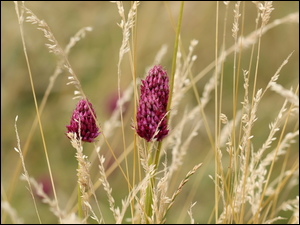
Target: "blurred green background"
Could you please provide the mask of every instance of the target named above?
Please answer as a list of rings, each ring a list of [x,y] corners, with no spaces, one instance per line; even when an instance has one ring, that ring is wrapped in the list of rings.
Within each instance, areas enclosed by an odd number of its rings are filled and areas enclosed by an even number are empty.
[[[87,1],[71,2],[26,2],[26,6],[47,23],[63,49],[71,38],[79,29],[88,26],[93,27],[93,31],[87,33],[86,37],[75,45],[69,55],[69,61],[81,82],[83,90],[94,106],[99,121],[102,125],[110,116],[109,104],[117,91],[117,66],[122,37],[121,29],[116,25],[121,21],[116,4],[108,2],[91,2]],[[14,128],[14,118],[18,115],[18,129],[22,145],[24,145],[36,114],[15,9],[13,2],[1,1],[1,179],[2,187],[6,193],[20,156],[12,149],[17,146]],[[42,116],[43,127],[50,161],[61,207],[64,208],[76,184],[76,173],[77,163],[74,157],[75,152],[64,133],[76,103],[72,98],[74,89],[72,85],[66,86],[68,73],[64,72],[57,78]],[[138,8],[136,62],[137,77],[144,78],[146,69],[153,64],[154,58],[162,45],[167,44],[168,50],[161,63],[167,71],[171,72],[173,49],[175,34],[171,23],[176,25],[180,2],[142,2]],[[260,59],[258,83],[257,88],[264,88],[278,68],[290,53],[294,52],[287,65],[281,70],[278,82],[286,88],[296,88],[298,84],[299,62],[299,24],[292,23],[277,26],[263,35]],[[191,39],[199,40],[194,53],[198,57],[191,71],[195,76],[215,59],[215,34],[216,2],[185,2],[181,33],[182,46],[187,53]],[[25,39],[38,102],[42,100],[44,93],[56,66],[57,59],[55,55],[49,53],[45,45],[48,42],[36,25],[24,23]],[[263,125],[256,126],[252,129],[257,141],[254,146],[257,150],[269,134],[268,125],[273,120],[283,101],[282,97],[273,92],[268,92],[261,103],[258,116]],[[48,173],[40,132],[37,128],[30,144],[25,160],[29,174],[38,180],[47,179]],[[213,189],[213,184],[206,174],[213,174],[213,162],[206,172],[201,172],[204,178],[198,188],[197,196],[192,200],[198,202],[194,209],[195,222],[206,223],[214,203],[213,192],[208,192]],[[24,181],[17,180],[17,185],[10,202],[25,223],[37,223],[32,201]],[[177,186],[186,173],[196,164],[204,160],[210,147],[203,127],[192,143],[178,177]],[[232,100],[231,96],[233,57],[231,54],[226,60],[225,67],[224,100],[224,113],[231,118]],[[270,22],[297,11],[300,2],[282,1],[273,3],[274,10],[271,15]],[[127,190],[125,185],[120,186],[120,181],[126,183],[118,169],[108,178],[117,200],[117,206],[120,206],[120,199],[126,196]],[[244,34],[246,36],[255,29],[256,8],[253,3],[246,2]],[[177,217],[181,212],[181,202],[185,199],[194,181],[193,177],[183,190],[171,211],[175,216],[166,222],[177,222]],[[132,80],[128,57],[125,55],[122,65],[121,90],[126,89]],[[197,105],[193,92],[189,90],[180,106],[181,111],[173,122],[180,121],[180,116],[187,105],[190,109]],[[231,33],[233,18],[233,3],[229,4],[226,39],[227,49],[234,43]],[[133,133],[130,127],[133,116],[133,105],[131,101],[125,115],[128,144],[132,141]],[[109,140],[118,156],[123,151],[121,133],[119,128]],[[43,223],[57,223],[56,219],[45,204],[39,203]],[[106,196],[101,186],[97,191],[104,214],[109,209]],[[219,40],[221,44],[225,9],[224,4],[220,3],[219,28]],[[198,92],[202,93],[204,86],[212,75],[212,70],[197,84]],[[242,69],[248,69],[250,49],[246,49],[243,54]],[[214,120],[214,104],[211,100],[206,109],[209,120]],[[94,147],[86,144],[85,149],[88,156]],[[298,157],[298,142],[293,147],[293,154]],[[130,6],[130,2],[124,2],[126,17]],[[98,174],[97,166],[93,166],[91,173]],[[105,144],[101,152],[106,155],[108,151]],[[172,23],[168,14],[168,9],[173,19]],[[186,216],[184,223],[190,222]],[[288,124],[292,130],[293,124]],[[187,126],[187,135],[190,130]],[[114,222],[109,219],[105,222]]]

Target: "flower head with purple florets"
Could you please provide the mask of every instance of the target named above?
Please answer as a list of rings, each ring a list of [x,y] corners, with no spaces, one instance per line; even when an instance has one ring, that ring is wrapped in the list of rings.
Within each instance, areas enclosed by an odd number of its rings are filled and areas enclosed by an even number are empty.
[[[68,135],[70,133],[76,133],[77,138],[81,137],[81,140],[85,142],[93,142],[94,140],[100,133],[95,121],[94,116],[96,119],[96,115],[95,113],[92,105],[88,100],[84,99],[81,99],[77,104],[76,108],[73,112],[70,122],[70,125],[66,126],[67,128],[67,136],[70,138]],[[79,133],[79,127],[80,129],[80,136]],[[80,122],[80,128],[79,125],[79,120]]]
[[[148,142],[154,140],[160,141],[167,135],[169,131],[167,127],[167,120],[166,116],[169,93],[169,79],[165,70],[159,65],[149,70],[148,74],[144,80],[142,80],[140,97],[139,102],[137,113],[137,126],[136,130],[139,136],[143,138]]]

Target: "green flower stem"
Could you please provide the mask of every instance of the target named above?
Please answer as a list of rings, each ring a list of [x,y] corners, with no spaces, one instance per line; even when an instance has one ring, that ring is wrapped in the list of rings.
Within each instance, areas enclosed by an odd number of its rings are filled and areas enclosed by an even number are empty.
[[[162,144],[162,141],[158,143],[158,148],[155,154],[155,166],[154,171],[156,171],[158,167],[159,162],[159,158]],[[154,181],[155,179],[155,174],[153,179]]]
[[[176,63],[179,39],[180,30],[181,26],[183,10],[184,5],[184,1],[182,1],[181,4],[179,16],[178,20],[178,24],[176,32],[176,37],[174,47],[173,59],[172,64],[172,73],[170,79],[170,89],[168,103],[167,108],[167,112],[169,112],[171,107],[172,98],[173,92],[174,83],[174,79],[176,68]],[[162,140],[158,145],[158,149],[155,154],[155,172],[157,168],[159,163],[159,158],[161,150],[162,144]],[[167,125],[170,115],[170,113],[168,113],[167,116]]]
[[[176,63],[178,47],[180,30],[181,28],[182,17],[184,4],[184,1],[181,2],[179,17],[178,19],[178,23],[176,33],[176,37],[174,47],[173,59],[172,64],[172,73],[170,79],[170,89],[168,103],[167,108],[167,112],[169,111],[171,107],[172,97],[173,93],[174,79],[176,68]],[[170,114],[167,115],[167,120],[169,120],[169,118]]]
[[[172,64],[172,71],[170,79],[170,89],[168,102],[167,109],[166,111],[169,112],[171,107],[172,98],[173,92],[174,83],[174,79],[176,68],[176,63],[179,39],[180,30],[181,26],[183,10],[184,5],[184,1],[181,2],[180,12],[178,20],[178,24],[176,32],[176,37],[174,47],[173,59]],[[155,154],[155,172],[157,168],[159,163],[159,158],[162,145],[162,140],[158,145],[158,149]],[[168,113],[167,116],[167,124],[168,124],[170,113]]]
[[[150,217],[152,216],[152,206],[151,208],[152,200],[152,192],[154,184],[154,179],[152,178],[151,177],[150,182],[146,190],[145,207],[146,218],[145,219],[146,223],[149,223],[147,216]],[[148,161],[148,165],[149,167],[152,163],[152,157],[150,151],[150,144],[151,143],[147,142],[147,153],[150,154],[150,157]]]
[[[176,68],[176,63],[179,39],[179,37],[181,26],[183,11],[184,5],[184,1],[181,2],[179,17],[178,22],[176,33],[176,37],[174,47],[173,59],[172,64],[172,71],[170,79],[170,89],[168,103],[167,108],[167,112],[169,112],[171,107],[172,98],[174,83],[174,79]],[[152,190],[154,186],[155,182],[155,175],[154,173],[154,177],[151,180],[151,186],[149,185],[147,189],[146,202],[146,212],[149,217],[152,215],[152,210],[151,206],[152,202]],[[162,145],[162,141],[161,140],[158,144],[158,148],[156,152],[155,153],[155,160],[154,162],[155,166],[154,170],[156,173],[156,171],[158,167],[161,149]],[[167,125],[169,119],[170,113],[168,113],[167,116]]]
[[[146,214],[149,217],[153,216],[152,215],[152,206],[151,208],[152,200],[152,190],[154,183],[153,185],[153,180],[151,177],[150,182],[146,190],[146,202],[145,200],[146,206],[145,204],[146,210],[145,208]],[[146,223],[149,224],[148,218],[146,216]]]

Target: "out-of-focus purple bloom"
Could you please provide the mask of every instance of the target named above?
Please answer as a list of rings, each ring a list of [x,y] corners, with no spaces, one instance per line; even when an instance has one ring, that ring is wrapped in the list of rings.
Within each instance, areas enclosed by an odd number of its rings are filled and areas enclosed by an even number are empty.
[[[42,189],[45,194],[49,197],[52,197],[53,192],[52,187],[51,180],[49,176],[43,176],[36,181],[41,185],[42,185]],[[37,189],[34,193],[38,198],[42,199],[42,196],[38,194],[38,193]]]
[[[115,90],[114,92],[110,93],[107,97],[106,103],[106,107],[105,107],[109,115],[110,115],[117,109],[119,109],[119,105],[117,105],[119,99],[117,90],[116,92]],[[123,116],[125,112],[126,114],[127,108],[128,110],[129,103],[127,100],[122,106],[122,108]],[[120,94],[122,99],[122,97],[123,93],[121,92]]]
[[[160,141],[168,134],[166,112],[168,102],[169,92],[169,79],[165,70],[159,65],[149,70],[147,77],[142,81],[141,87],[141,91],[137,113],[137,126],[136,130],[139,136],[143,138],[149,142],[153,139]],[[154,135],[156,131],[158,133]]]
[[[107,98],[107,102],[106,100],[107,108],[106,106],[107,111],[111,114],[115,110],[117,106],[118,96],[118,92],[113,92],[115,93],[111,93]]]
[[[78,103],[75,110],[74,110],[70,121],[70,125],[66,126],[68,130],[67,129],[67,133],[76,133],[77,137],[81,136],[81,140],[87,142],[93,142],[94,140],[100,133],[95,120],[93,116],[93,115],[96,117],[92,104],[87,100],[83,99],[78,102]],[[80,121],[80,136],[79,133],[79,126],[78,121]],[[91,113],[90,109],[92,110],[93,114]],[[88,104],[90,108],[89,110]]]

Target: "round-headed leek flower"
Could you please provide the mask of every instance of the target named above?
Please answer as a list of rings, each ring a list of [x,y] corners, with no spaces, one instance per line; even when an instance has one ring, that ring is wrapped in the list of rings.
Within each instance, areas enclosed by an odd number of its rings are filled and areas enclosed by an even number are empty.
[[[159,65],[149,70],[148,74],[145,79],[141,81],[140,97],[139,102],[137,113],[137,126],[136,130],[138,135],[143,138],[148,142],[152,140],[160,141],[168,134],[166,113],[168,101],[169,93],[169,79],[165,70]]]
[[[77,103],[76,108],[73,112],[70,122],[70,125],[66,126],[67,128],[67,134],[68,138],[70,138],[68,134],[71,133],[76,133],[77,138],[81,137],[81,140],[87,142],[93,142],[94,140],[100,133],[93,115],[97,118],[92,105],[87,99],[82,99]],[[89,110],[88,104],[90,106]],[[92,114],[90,110],[90,109],[92,110]],[[80,127],[79,124],[79,120],[80,122]],[[79,129],[80,131],[80,136],[79,133]]]

